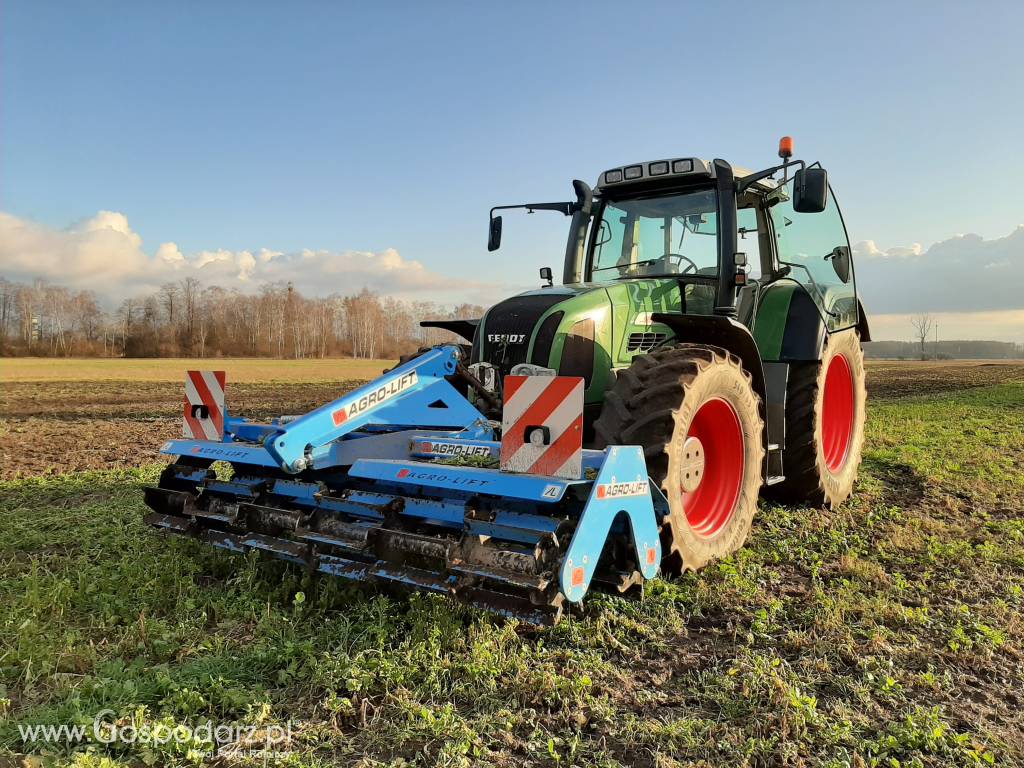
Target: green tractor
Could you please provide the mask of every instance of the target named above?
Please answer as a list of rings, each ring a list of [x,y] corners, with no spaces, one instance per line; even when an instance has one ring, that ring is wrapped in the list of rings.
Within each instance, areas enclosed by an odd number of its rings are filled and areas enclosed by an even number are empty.
[[[850,495],[859,467],[864,436],[866,390],[861,342],[871,340],[865,313],[857,295],[847,233],[824,168],[792,159],[792,142],[787,136],[779,144],[782,163],[759,172],[745,171],[720,159],[676,158],[620,166],[601,173],[596,188],[574,180],[575,201],[501,206],[491,209],[488,250],[500,248],[503,209],[554,210],[571,217],[561,286],[554,286],[550,267],[539,270],[547,284],[494,305],[478,320],[427,322],[463,336],[468,364],[459,370],[482,411],[500,414],[502,380],[509,374],[574,376],[584,378],[584,434],[587,447],[642,445],[651,479],[660,485],[670,507],[661,528],[662,569],[669,573],[698,568],[741,547],[749,532],[759,495],[786,502],[837,505]]]

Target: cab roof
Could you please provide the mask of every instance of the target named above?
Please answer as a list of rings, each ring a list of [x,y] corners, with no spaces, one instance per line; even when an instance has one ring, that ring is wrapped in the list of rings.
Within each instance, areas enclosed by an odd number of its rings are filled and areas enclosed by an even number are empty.
[[[713,163],[704,159],[692,158],[673,158],[630,164],[607,170],[600,175],[596,188],[603,191],[629,187],[636,184],[647,185],[661,181],[671,181],[696,180],[702,177],[710,179],[715,177],[715,168]],[[775,188],[775,182],[769,178],[754,183],[753,187],[768,191]],[[739,166],[732,166],[734,176],[739,179],[754,172]]]

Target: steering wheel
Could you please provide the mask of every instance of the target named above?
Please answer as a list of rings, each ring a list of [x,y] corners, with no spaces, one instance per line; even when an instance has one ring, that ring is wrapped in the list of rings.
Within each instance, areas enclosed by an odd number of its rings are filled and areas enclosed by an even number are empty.
[[[678,265],[682,266],[683,261],[687,262],[686,267],[681,270],[678,274],[688,274],[692,267],[692,271],[695,275],[699,270],[699,268],[693,260],[684,255],[676,253],[666,253],[661,258],[666,260],[673,259],[678,259]]]

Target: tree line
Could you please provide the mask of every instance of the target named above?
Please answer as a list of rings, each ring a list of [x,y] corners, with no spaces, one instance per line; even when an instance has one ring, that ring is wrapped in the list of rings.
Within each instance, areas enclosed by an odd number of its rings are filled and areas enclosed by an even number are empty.
[[[923,346],[918,338],[913,341],[878,341],[864,344],[865,356],[869,358],[909,360],[978,359],[1008,359],[1015,360],[1024,359],[1024,345],[1010,342],[979,340],[942,340],[938,342],[926,341]]]
[[[113,311],[106,310],[95,292],[71,289],[39,280],[27,285],[0,278],[0,355],[143,357],[171,357],[264,356],[286,358],[349,356],[364,358],[394,358],[418,348],[455,339],[450,332],[419,327],[420,320],[480,318],[484,308],[469,304],[447,307],[424,301],[405,301],[367,291],[321,298],[304,297],[289,283],[264,284],[253,294],[204,285],[192,276],[180,281],[164,283],[156,292],[126,299]]]

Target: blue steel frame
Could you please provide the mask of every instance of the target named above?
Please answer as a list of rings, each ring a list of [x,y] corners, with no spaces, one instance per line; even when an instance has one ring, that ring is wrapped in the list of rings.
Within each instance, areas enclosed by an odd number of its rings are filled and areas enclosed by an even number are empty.
[[[602,451],[584,450],[584,479],[578,480],[504,472],[496,469],[435,463],[429,459],[445,455],[497,455],[501,448],[488,421],[443,378],[453,372],[458,359],[455,347],[439,347],[330,403],[294,420],[264,424],[232,418],[226,420],[224,441],[174,440],[165,443],[160,452],[229,461],[234,464],[281,468],[288,473],[347,466],[347,477],[371,482],[373,490],[353,489],[344,500],[309,497],[309,483],[278,479],[272,491],[300,506],[345,510],[362,509],[388,495],[403,498],[403,513],[442,526],[515,539],[516,530],[556,529],[560,518],[579,516],[574,533],[559,570],[560,589],[570,602],[580,602],[588,590],[608,536],[630,535],[635,548],[638,568],[646,580],[656,576],[661,560],[659,526],[668,506],[649,480],[641,447],[616,445]],[[477,494],[504,500],[507,508],[489,523],[465,518],[466,499]],[[585,496],[586,501],[579,512],[558,503]]]
[[[661,560],[659,528],[660,519],[656,518],[651,483],[648,477],[642,448],[635,446],[615,446],[605,449],[606,458],[600,469],[563,562],[560,575],[562,591],[570,602],[581,602],[586,593],[596,570],[597,563],[612,526],[621,515],[627,519],[637,557],[638,567],[645,579],[651,579],[657,574]]]
[[[457,347],[443,346],[434,349],[379,378],[328,404],[283,425],[263,438],[263,446],[285,472],[296,473],[310,466],[325,453],[330,443],[352,432],[371,425],[394,428],[399,427],[422,429],[467,429],[476,424],[481,427],[485,424],[484,418],[474,406],[458,393],[445,377],[455,373],[459,357]]]

